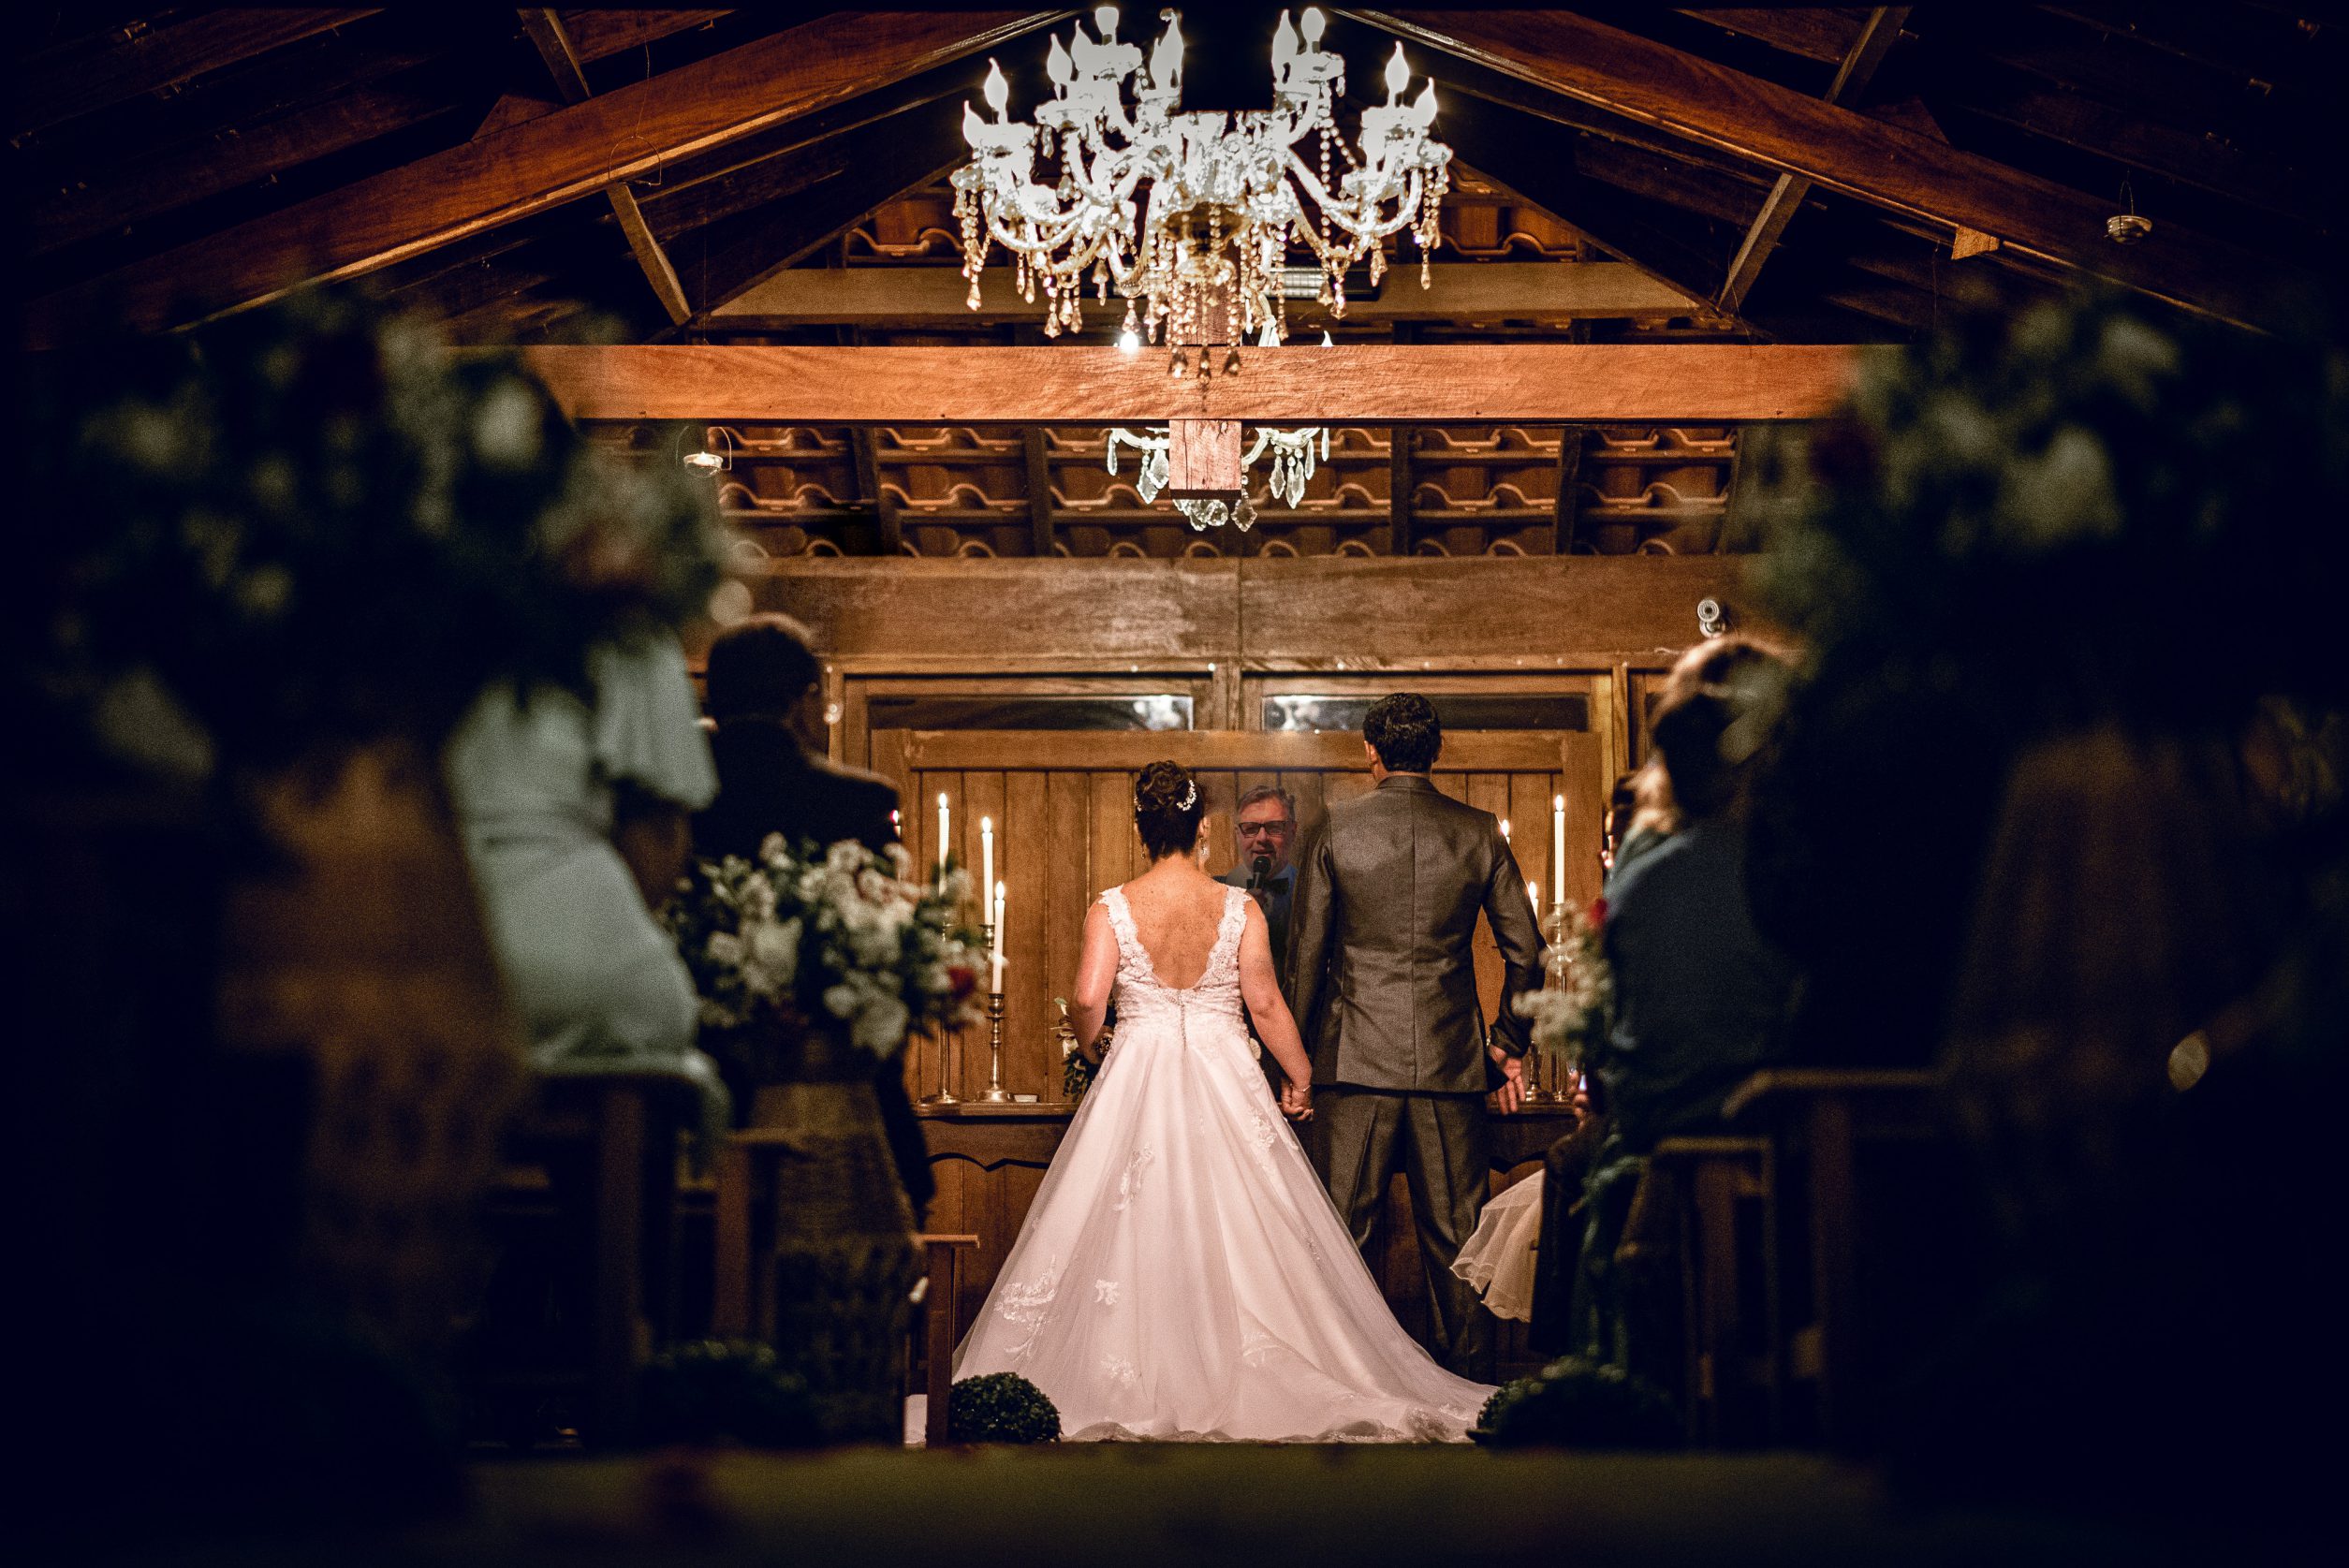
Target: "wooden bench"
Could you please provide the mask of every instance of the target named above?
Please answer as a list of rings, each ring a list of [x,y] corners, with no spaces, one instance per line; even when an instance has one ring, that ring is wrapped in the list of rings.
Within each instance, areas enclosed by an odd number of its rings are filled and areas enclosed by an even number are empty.
[[[1676,1257],[1681,1292],[1686,1417],[1690,1443],[1718,1446],[1730,1432],[1724,1407],[1733,1388],[1767,1385],[1767,1370],[1748,1366],[1748,1341],[1767,1338],[1745,1322],[1745,1277],[1739,1238],[1738,1212],[1740,1203],[1760,1202],[1767,1253],[1774,1174],[1772,1147],[1767,1139],[1747,1136],[1686,1136],[1663,1139],[1652,1152],[1618,1251],[1619,1260],[1634,1264],[1643,1252],[1665,1240]]]
[[[1861,1327],[1858,1162],[1862,1145],[1937,1140],[1943,1134],[1934,1101],[1937,1078],[1924,1070],[1787,1068],[1760,1071],[1735,1090],[1724,1106],[1724,1121],[1757,1130],[1769,1142],[1775,1172],[1802,1171],[1799,1186],[1769,1214],[1766,1289],[1769,1301],[1772,1438],[1786,1436],[1785,1390],[1792,1381],[1814,1385],[1819,1436],[1832,1446],[1849,1442],[1857,1429],[1860,1392],[1855,1381]],[[1798,1208],[1808,1236],[1811,1311],[1800,1326],[1786,1323],[1787,1282],[1780,1264],[1789,1211]]]
[[[755,1266],[754,1205],[760,1177],[760,1150],[791,1141],[791,1135],[753,1128],[732,1135],[715,1163],[712,1335],[722,1338],[771,1334],[772,1304],[762,1300],[761,1273]],[[980,1246],[976,1235],[918,1233],[915,1236],[924,1272],[916,1288],[915,1301],[924,1309],[920,1324],[926,1365],[926,1443],[945,1443],[953,1355],[958,1340],[959,1253]]]
[[[653,1341],[653,1316],[666,1323],[674,1312],[673,1221],[676,1194],[676,1107],[691,1089],[673,1074],[625,1072],[540,1077],[536,1098],[515,1127],[510,1145],[521,1161],[544,1163],[583,1153],[590,1173],[589,1352],[581,1375],[553,1378],[551,1386],[585,1386],[583,1436],[595,1443],[622,1442],[635,1422],[639,1373]],[[527,1168],[510,1174],[505,1196],[524,1189],[553,1197],[553,1183]]]

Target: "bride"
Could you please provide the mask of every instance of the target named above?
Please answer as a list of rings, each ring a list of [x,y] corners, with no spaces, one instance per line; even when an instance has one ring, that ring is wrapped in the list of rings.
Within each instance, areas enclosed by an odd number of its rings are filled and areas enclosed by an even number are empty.
[[[1097,1036],[1113,994],[1119,1019],[1112,1050],[1073,1120],[981,1314],[957,1353],[955,1377],[1017,1371],[1054,1400],[1070,1438],[1264,1441],[1461,1441],[1491,1389],[1443,1370],[1396,1323],[1306,1156],[1280,1117],[1310,1117],[1310,1067],[1276,979],[1264,916],[1245,891],[1211,880],[1194,860],[1203,813],[1195,781],[1176,763],[1154,762],[1138,774],[1135,820],[1152,864],[1141,877],[1103,894],[1087,915],[1073,1014],[1080,1040]],[[1288,1078],[1277,1106],[1248,1038],[1248,1017]]]

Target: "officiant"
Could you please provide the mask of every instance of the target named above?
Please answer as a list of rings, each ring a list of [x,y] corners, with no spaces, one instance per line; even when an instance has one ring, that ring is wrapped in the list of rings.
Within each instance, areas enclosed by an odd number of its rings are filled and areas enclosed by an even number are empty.
[[[1235,866],[1218,880],[1248,890],[1266,916],[1275,966],[1285,989],[1290,914],[1296,876],[1293,857],[1298,828],[1294,795],[1276,785],[1259,785],[1241,794],[1235,815]],[[1259,1051],[1259,1061],[1277,1093],[1282,1076],[1270,1052]]]

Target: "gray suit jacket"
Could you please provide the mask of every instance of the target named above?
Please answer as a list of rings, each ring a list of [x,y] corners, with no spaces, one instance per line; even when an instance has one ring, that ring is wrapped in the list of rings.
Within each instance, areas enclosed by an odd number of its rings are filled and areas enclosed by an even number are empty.
[[[1505,972],[1493,1034],[1510,1055],[1526,1049],[1526,1024],[1512,1010],[1517,995],[1541,988],[1545,948],[1520,873],[1492,814],[1445,796],[1425,777],[1397,774],[1366,796],[1330,807],[1328,823],[1301,856],[1291,922],[1290,995],[1313,1059],[1315,1083],[1439,1093],[1483,1093],[1487,1088],[1485,1030],[1474,974],[1472,941],[1480,910],[1491,925]]]

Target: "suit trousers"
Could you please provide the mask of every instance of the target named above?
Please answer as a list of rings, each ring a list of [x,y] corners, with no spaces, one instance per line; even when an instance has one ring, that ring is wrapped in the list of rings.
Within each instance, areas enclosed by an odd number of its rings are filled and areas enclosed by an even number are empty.
[[[1491,1344],[1490,1319],[1474,1287],[1453,1272],[1453,1264],[1476,1224],[1490,1189],[1487,1112],[1482,1096],[1380,1090],[1340,1084],[1314,1087],[1311,1155],[1358,1250],[1367,1246],[1392,1174],[1400,1166],[1406,1176],[1419,1246],[1438,1319],[1437,1357],[1460,1376],[1484,1376]]]

